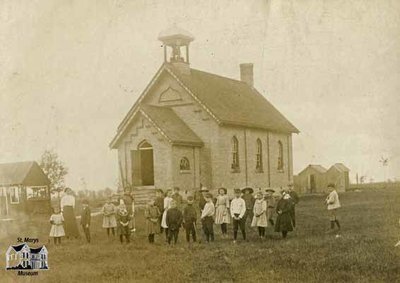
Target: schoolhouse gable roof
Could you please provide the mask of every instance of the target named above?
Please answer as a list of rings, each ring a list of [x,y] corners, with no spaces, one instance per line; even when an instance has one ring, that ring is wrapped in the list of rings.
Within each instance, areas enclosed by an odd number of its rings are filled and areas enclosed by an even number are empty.
[[[117,133],[110,144],[110,148],[116,148],[120,140],[127,130],[141,103],[146,95],[164,72],[169,73],[218,124],[256,128],[285,133],[299,133],[299,130],[292,124],[263,96],[253,87],[241,81],[228,78],[194,69],[190,68],[190,74],[183,74],[170,64],[164,63],[160,68],[137,100],[127,114],[118,127]]]
[[[253,87],[244,82],[237,80],[224,77],[195,69],[191,69],[190,76],[174,70],[174,67],[168,66],[174,73],[199,99],[217,117],[221,124],[265,129],[278,132],[291,133],[299,133],[298,129],[291,124],[272,104]]]
[[[154,124],[160,131],[164,133],[167,138],[172,144],[191,145],[198,146],[202,146],[203,144],[202,140],[181,120],[173,110],[168,107],[163,107],[148,105],[140,105],[140,112]]]

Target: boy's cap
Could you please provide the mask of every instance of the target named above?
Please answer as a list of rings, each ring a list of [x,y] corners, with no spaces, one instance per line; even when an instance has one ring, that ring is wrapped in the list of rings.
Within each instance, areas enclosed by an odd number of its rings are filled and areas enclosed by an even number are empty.
[[[188,196],[187,199],[187,201],[193,201],[194,199],[194,197],[192,196]]]
[[[335,188],[335,184],[333,183],[329,183],[327,187],[330,188]]]
[[[234,189],[234,193],[241,193],[241,190],[237,188],[238,189]]]

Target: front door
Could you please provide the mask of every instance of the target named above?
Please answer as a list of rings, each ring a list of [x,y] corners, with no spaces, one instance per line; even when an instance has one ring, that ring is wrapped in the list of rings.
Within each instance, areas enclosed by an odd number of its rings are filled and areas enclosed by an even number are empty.
[[[147,186],[154,185],[154,166],[153,149],[151,145],[147,142],[145,141],[140,144],[139,148],[140,156],[140,164],[141,170],[140,168],[141,176],[141,182],[143,186]]]

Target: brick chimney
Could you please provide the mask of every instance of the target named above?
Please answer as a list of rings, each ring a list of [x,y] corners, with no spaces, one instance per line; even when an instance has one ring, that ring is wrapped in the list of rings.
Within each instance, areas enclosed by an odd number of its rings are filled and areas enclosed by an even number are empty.
[[[246,83],[251,86],[253,86],[253,64],[251,63],[243,63],[241,64],[240,65],[240,79],[241,81]]]

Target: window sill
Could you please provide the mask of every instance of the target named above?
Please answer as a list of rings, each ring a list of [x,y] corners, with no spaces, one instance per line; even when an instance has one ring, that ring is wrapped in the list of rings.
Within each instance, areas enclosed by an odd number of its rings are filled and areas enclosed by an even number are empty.
[[[191,174],[191,171],[189,170],[180,170],[180,174]]]
[[[238,168],[236,169],[231,169],[231,171],[229,172],[234,173],[240,173],[240,169]]]
[[[278,169],[277,172],[280,173],[284,173],[284,170],[282,169]]]
[[[263,173],[265,172],[261,169],[256,169],[255,173]]]

